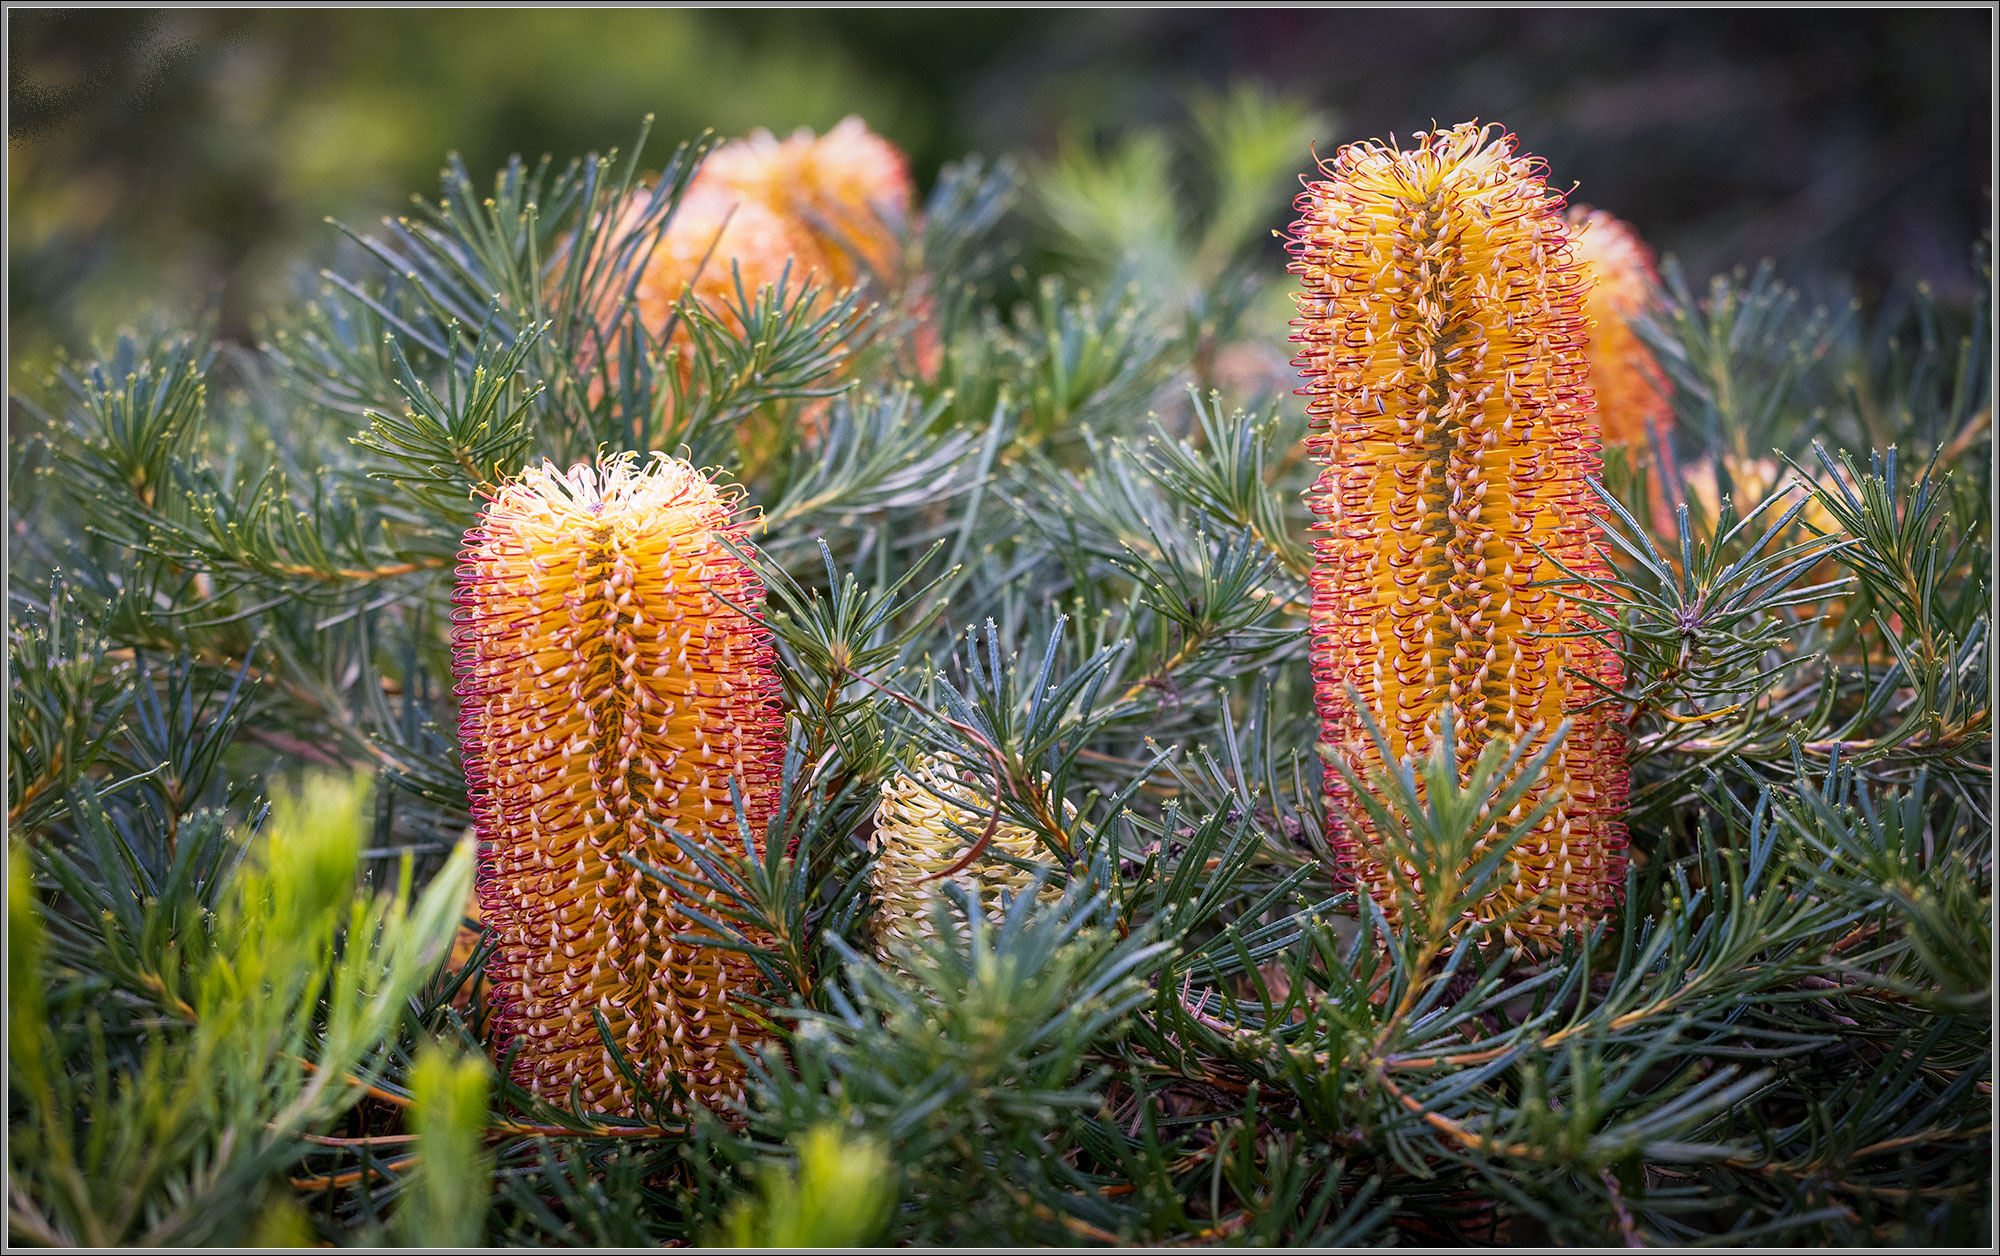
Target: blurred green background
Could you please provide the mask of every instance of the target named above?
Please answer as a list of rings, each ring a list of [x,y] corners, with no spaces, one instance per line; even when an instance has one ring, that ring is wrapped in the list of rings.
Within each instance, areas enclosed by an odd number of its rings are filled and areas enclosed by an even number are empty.
[[[941,163],[970,151],[1050,157],[1062,137],[1108,143],[1137,126],[1181,126],[1191,90],[1253,79],[1312,104],[1331,120],[1318,148],[1476,117],[1506,123],[1576,196],[1632,220],[1659,250],[1678,254],[1695,278],[1769,256],[1808,288],[1845,274],[1868,303],[1925,281],[1949,304],[1971,294],[1971,250],[1990,220],[1991,12],[1982,7],[1926,11],[1214,10],[9,10],[9,300],[12,379],[159,312],[177,319],[214,307],[224,336],[246,338],[253,312],[290,298],[335,246],[325,216],[363,223],[434,190],[441,156],[456,149],[480,176],[516,152],[566,157],[629,142],[643,113],[657,114],[653,158],[706,126],[730,136],[757,126],[822,128],[853,112],[902,145],[926,187]]]

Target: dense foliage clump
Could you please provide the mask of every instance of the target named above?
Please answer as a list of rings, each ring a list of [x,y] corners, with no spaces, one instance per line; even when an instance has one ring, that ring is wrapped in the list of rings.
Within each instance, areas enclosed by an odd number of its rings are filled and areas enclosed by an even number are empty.
[[[1590,491],[1606,560],[1576,597],[1623,678],[1594,692],[1627,737],[1629,862],[1615,908],[1552,947],[1522,949],[1477,908],[1544,811],[1520,803],[1563,745],[1560,725],[1514,741],[1453,733],[1336,792],[1359,810],[1332,817],[1309,661],[1312,459],[1284,345],[1291,294],[1265,244],[1321,120],[1243,92],[1204,103],[1186,152],[1162,136],[1032,170],[971,159],[947,169],[895,242],[901,274],[836,290],[811,267],[686,294],[661,321],[635,295],[710,145],[506,169],[484,185],[455,163],[423,212],[347,234],[318,291],[244,347],[184,329],[132,334],[16,401],[10,508],[9,1235],[26,1242],[811,1243],[1984,1243],[1991,1240],[1990,403],[1987,312],[1907,304],[1885,321],[1809,308],[1766,269],[1693,284],[1672,262],[1631,329],[1672,389],[1670,426],[1650,448],[1613,448]],[[631,1064],[605,1028],[620,1108],[522,1085],[492,1049],[495,941],[467,910],[474,857],[452,658],[455,567],[485,499],[528,467],[665,451],[740,487],[757,514],[727,549],[761,581],[783,703],[783,766],[736,822],[660,836],[685,862],[628,861],[632,887],[673,886],[741,980],[741,1100],[711,1105]],[[938,876],[932,928],[877,929],[883,788],[923,765],[969,858],[999,860],[984,879]],[[1420,870],[1394,912],[1357,890],[1334,853],[1336,825],[1363,822],[1390,862]]]

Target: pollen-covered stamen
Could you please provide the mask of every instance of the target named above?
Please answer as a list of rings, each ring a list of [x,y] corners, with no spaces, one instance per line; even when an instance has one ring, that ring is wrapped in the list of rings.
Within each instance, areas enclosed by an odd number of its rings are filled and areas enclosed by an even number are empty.
[[[498,944],[490,965],[499,1049],[519,1042],[515,1080],[552,1101],[566,1103],[574,1085],[589,1109],[630,1114],[636,1097],[599,1029],[600,1016],[629,1068],[660,1094],[678,1086],[711,1106],[740,1094],[742,1068],[730,1045],[750,1029],[737,997],[754,983],[754,967],[729,952],[673,939],[704,931],[687,913],[692,892],[663,885],[627,861],[628,855],[661,868],[692,871],[682,840],[736,844],[733,782],[753,825],[762,828],[774,806],[782,746],[773,655],[765,630],[740,609],[761,602],[762,584],[717,539],[741,534],[732,503],[688,464],[661,456],[642,469],[627,456],[562,473],[546,463],[496,491],[461,553],[454,644],[468,793],[482,843],[479,885],[484,923]]]
[[[1559,590],[1560,564],[1585,575],[1599,570],[1585,477],[1599,466],[1583,349],[1582,276],[1570,253],[1558,196],[1546,190],[1537,160],[1515,157],[1512,139],[1465,126],[1421,136],[1409,152],[1366,143],[1344,148],[1302,195],[1290,249],[1304,286],[1294,338],[1315,427],[1310,447],[1327,465],[1308,498],[1326,521],[1313,582],[1312,648],[1324,739],[1366,772],[1383,765],[1360,712],[1345,696],[1351,684],[1386,735],[1392,759],[1427,752],[1446,706],[1472,753],[1495,736],[1514,741],[1571,717],[1572,737],[1526,805],[1552,793],[1561,801],[1540,830],[1514,851],[1514,875],[1487,906],[1494,913],[1537,899],[1522,932],[1548,935],[1610,902],[1622,878],[1623,743],[1607,708],[1581,709],[1595,695],[1571,670],[1617,684],[1617,657],[1593,641],[1561,636],[1582,627],[1581,613]],[[1334,834],[1347,867],[1389,908],[1396,898],[1374,834],[1362,820]],[[1336,802],[1346,802],[1337,776],[1328,778]]]

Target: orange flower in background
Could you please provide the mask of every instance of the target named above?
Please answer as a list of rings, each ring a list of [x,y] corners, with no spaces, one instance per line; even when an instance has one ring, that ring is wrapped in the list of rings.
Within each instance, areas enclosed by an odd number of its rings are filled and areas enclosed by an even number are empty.
[[[1473,755],[1495,737],[1515,742],[1570,719],[1572,732],[1520,810],[1555,797],[1554,811],[1509,853],[1510,868],[1480,910],[1488,918],[1531,904],[1509,934],[1543,941],[1597,918],[1622,892],[1626,782],[1623,733],[1609,704],[1583,709],[1599,693],[1573,673],[1616,687],[1623,677],[1619,658],[1595,638],[1562,636],[1587,626],[1584,612],[1549,581],[1563,580],[1556,561],[1586,575],[1603,571],[1585,478],[1600,468],[1584,351],[1585,274],[1572,254],[1560,196],[1546,188],[1540,160],[1517,155],[1513,137],[1471,124],[1419,135],[1410,151],[1368,142],[1346,146],[1299,197],[1290,250],[1303,284],[1293,338],[1314,427],[1308,449],[1326,464],[1308,499],[1324,520],[1312,581],[1311,648],[1324,743],[1367,775],[1386,766],[1361,717],[1365,708],[1387,735],[1389,761],[1430,752],[1443,708],[1451,707],[1460,745]],[[1337,774],[1327,773],[1335,842],[1346,869],[1395,918],[1397,885],[1415,886],[1415,868],[1389,868],[1381,841]]]
[[[635,285],[635,299],[643,324],[656,335],[664,332],[682,296],[690,291],[701,304],[736,330],[742,330],[736,284],[740,275],[743,297],[754,302],[758,289],[786,279],[789,291],[796,293],[810,275],[826,273],[816,242],[803,228],[762,204],[710,187],[704,189],[699,176],[681,201]],[[676,331],[674,341],[684,354],[693,351],[687,331]]]
[[[763,130],[720,146],[706,158],[642,274],[637,294],[640,315],[649,329],[663,331],[681,294],[690,290],[710,311],[734,324],[736,272],[740,271],[745,295],[753,298],[758,286],[776,283],[789,264],[793,292],[810,277],[826,291],[840,291],[866,281],[897,289],[905,282],[903,240],[915,217],[915,190],[905,157],[889,142],[868,131],[859,118],[849,117],[817,139],[803,129],[782,142]]]
[[[761,605],[763,585],[719,540],[743,535],[735,501],[688,463],[659,455],[642,468],[626,455],[562,473],[547,463],[496,489],[460,556],[454,647],[468,793],[481,844],[479,890],[482,922],[497,944],[488,964],[499,1052],[518,1046],[514,1080],[552,1102],[566,1105],[575,1086],[588,1110],[632,1115],[636,1097],[599,1033],[600,1015],[634,1074],[662,1095],[676,1084],[710,1107],[741,1095],[743,1067],[733,1048],[757,1032],[738,996],[755,988],[755,967],[735,953],[675,939],[706,932],[687,912],[702,909],[693,889],[663,884],[625,861],[628,854],[664,870],[693,872],[686,843],[740,846],[732,785],[759,833],[774,810],[783,754],[775,655],[766,630],[743,609]]]
[[[904,244],[917,221],[916,192],[904,154],[851,116],[818,138],[803,128],[782,141],[763,130],[719,146],[705,158],[634,285],[634,298],[641,323],[655,335],[664,335],[684,294],[740,333],[739,306],[755,300],[758,289],[786,280],[788,293],[797,294],[810,280],[825,297],[864,284],[901,297],[913,324],[906,344],[911,370],[934,377],[943,357],[922,276],[912,275]],[[685,384],[692,376],[692,334],[679,326],[669,340]],[[800,418],[809,433],[820,424],[828,403],[823,399],[807,403]]]
[[[1666,377],[1652,354],[1629,327],[1630,320],[1651,302],[1651,286],[1659,282],[1653,256],[1631,225],[1602,210],[1574,204],[1567,212],[1576,261],[1588,267],[1593,280],[1585,298],[1584,313],[1590,324],[1586,347],[1598,415],[1605,445],[1626,445],[1642,457],[1650,448],[1649,426],[1663,437],[1671,430],[1672,416]]]
[[[1652,253],[1629,224],[1604,211],[1577,204],[1567,210],[1577,259],[1587,267],[1592,279],[1583,308],[1590,325],[1586,346],[1592,387],[1605,447],[1623,447],[1634,470],[1644,470],[1650,490],[1653,527],[1662,540],[1672,541],[1677,535],[1673,506],[1654,452],[1654,438],[1669,440],[1674,427],[1669,384],[1654,355],[1630,328],[1630,320],[1649,305],[1658,277]]]
[[[870,276],[896,287],[902,275],[902,239],[915,217],[916,191],[905,156],[891,143],[867,130],[861,118],[850,116],[818,138],[803,128],[781,142],[762,129],[743,139],[724,144],[711,154],[696,177],[695,189],[727,199],[757,203],[800,227],[813,241],[827,283],[842,289]]]

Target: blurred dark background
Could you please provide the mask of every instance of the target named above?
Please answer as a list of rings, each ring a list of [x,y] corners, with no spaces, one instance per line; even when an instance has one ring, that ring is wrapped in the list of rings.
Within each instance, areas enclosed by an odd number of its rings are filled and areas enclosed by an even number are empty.
[[[629,142],[643,113],[657,114],[653,157],[701,129],[824,127],[853,112],[906,148],[925,186],[943,162],[970,151],[1047,156],[1063,134],[1109,141],[1131,126],[1178,126],[1191,89],[1254,79],[1316,105],[1332,121],[1318,148],[1474,118],[1504,123],[1549,164],[1551,181],[1632,221],[1658,250],[1678,255],[1694,279],[1771,256],[1793,282],[1874,302],[1925,281],[1948,304],[1970,299],[1972,249],[1990,221],[1992,118],[1991,10],[1918,10],[796,10],[9,10],[9,304],[13,378],[160,310],[178,318],[214,306],[225,335],[245,337],[252,313],[295,296],[301,269],[332,254],[328,215],[363,223],[434,190],[441,156],[455,149],[482,178],[513,152],[568,156]]]

